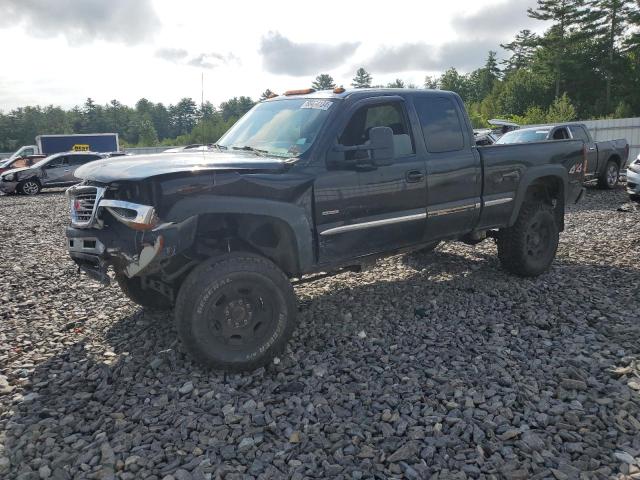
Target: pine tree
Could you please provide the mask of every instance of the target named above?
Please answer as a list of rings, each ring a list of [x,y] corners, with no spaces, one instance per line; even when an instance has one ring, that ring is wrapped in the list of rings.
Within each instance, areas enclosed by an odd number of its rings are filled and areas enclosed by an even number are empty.
[[[146,118],[141,121],[139,128],[139,140],[138,144],[141,146],[154,146],[158,144],[158,136],[153,124],[149,118]]]
[[[527,10],[529,17],[546,22],[550,21],[554,23],[543,38],[543,42],[552,52],[552,56],[555,84],[555,96],[557,99],[560,95],[561,82],[563,81],[564,65],[566,61],[566,49],[569,36],[578,31],[584,23],[589,11],[584,8],[586,0],[538,0],[536,9],[531,8]]]
[[[357,71],[355,76],[351,84],[355,88],[367,88],[371,87],[372,77],[365,69],[361,67]]]
[[[565,93],[560,97],[555,99],[549,108],[547,115],[547,122],[566,122],[574,120],[576,117],[576,111],[567,94]]]
[[[502,62],[505,66],[505,70],[508,72],[522,68],[526,68],[531,64],[536,48],[539,43],[539,37],[534,33],[527,29],[525,29],[520,31],[512,42],[505,44],[501,44],[501,47],[511,53],[510,58]]]
[[[387,88],[405,88],[405,83],[403,80],[399,79],[395,79],[394,81],[387,84]]]
[[[277,95],[278,94],[276,94],[268,88],[261,94],[259,101],[263,101]]]
[[[336,85],[332,77],[328,74],[319,74],[316,78],[312,84],[312,88],[316,90],[316,91],[334,89]]]
[[[438,79],[434,77],[430,76],[426,76],[425,79],[424,83],[424,87],[427,89],[437,89],[439,88],[438,83]]]
[[[619,57],[618,51],[622,44],[623,37],[629,26],[629,23],[633,21],[634,5],[634,0],[592,0],[590,3],[592,14],[590,17],[592,21],[591,30],[595,35],[596,41],[600,43],[607,59],[606,72],[605,106],[609,113],[611,106],[612,87],[617,60]]]

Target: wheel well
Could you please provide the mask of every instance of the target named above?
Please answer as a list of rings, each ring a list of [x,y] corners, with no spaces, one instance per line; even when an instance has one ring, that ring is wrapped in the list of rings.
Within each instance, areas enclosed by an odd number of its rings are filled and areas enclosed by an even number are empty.
[[[618,166],[619,169],[621,165],[621,157],[615,154],[611,156],[610,156],[608,160],[609,161],[614,161]]]
[[[281,219],[262,215],[242,214],[203,214],[198,219],[198,226],[196,234],[196,249],[208,255],[216,254],[222,251],[248,251],[265,256],[271,260],[289,276],[299,275],[298,249],[295,236],[289,225]]]
[[[543,201],[553,206],[557,224],[560,231],[564,231],[564,221],[565,199],[564,184],[561,178],[554,176],[546,176],[535,179],[527,188],[525,196],[525,201]]]

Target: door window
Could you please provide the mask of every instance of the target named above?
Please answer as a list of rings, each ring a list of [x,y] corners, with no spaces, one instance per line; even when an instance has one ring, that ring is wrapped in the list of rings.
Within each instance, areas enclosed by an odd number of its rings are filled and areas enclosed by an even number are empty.
[[[70,158],[72,159],[71,160],[70,165],[73,167],[77,167],[98,159],[99,157],[95,155],[75,155]]]
[[[558,128],[553,134],[553,139],[556,140],[561,140],[568,139],[570,138],[567,129],[564,127],[560,128]]]
[[[50,163],[48,164],[47,168],[58,168],[65,167],[69,166],[69,159],[66,157],[59,157],[54,160]]]
[[[589,143],[589,137],[583,127],[579,126],[570,126],[569,128],[575,140],[576,139],[582,140],[586,143]]]
[[[462,124],[458,115],[456,106],[452,100],[446,97],[430,96],[425,96],[415,99],[415,105],[423,132],[428,152],[437,153],[462,150],[464,146],[464,141]]]
[[[362,107],[355,112],[339,138],[339,144],[347,146],[365,145],[369,140],[369,133],[372,128],[381,126],[391,128],[393,132],[394,152],[396,157],[410,155],[415,153],[413,141],[408,125],[406,113],[402,105],[398,102],[384,104],[372,105]],[[354,159],[366,156],[366,152],[360,151],[346,152],[347,159]]]

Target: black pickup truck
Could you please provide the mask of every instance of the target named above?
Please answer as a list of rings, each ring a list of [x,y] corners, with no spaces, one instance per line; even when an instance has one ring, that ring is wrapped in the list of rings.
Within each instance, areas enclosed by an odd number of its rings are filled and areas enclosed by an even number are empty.
[[[210,152],[161,154],[92,162],[75,172],[84,182],[67,190],[72,224],[66,231],[70,256],[89,276],[108,283],[110,267],[125,295],[144,307],[175,309],[176,327],[186,349],[206,366],[234,371],[249,370],[267,363],[284,348],[295,326],[297,307],[290,279],[321,272],[329,273],[363,266],[378,257],[428,248],[443,240],[459,240],[474,244],[488,237],[496,239],[499,259],[506,270],[520,276],[535,276],[547,270],[554,257],[564,222],[565,206],[581,197],[586,154],[582,141],[571,140],[530,144],[475,147],[472,129],[460,98],[451,92],[395,89],[362,89],[346,91],[340,88],[330,91],[296,90],[258,104],[224,135]]]
[[[595,142],[586,125],[581,123],[560,123],[562,124],[542,125],[514,130],[505,134],[497,140],[496,144],[507,144],[574,139],[583,141],[585,145],[587,154],[587,167],[585,173],[585,180],[597,180],[600,189],[613,189],[617,185],[620,172],[627,164],[629,153],[629,145],[626,139],[608,140]]]

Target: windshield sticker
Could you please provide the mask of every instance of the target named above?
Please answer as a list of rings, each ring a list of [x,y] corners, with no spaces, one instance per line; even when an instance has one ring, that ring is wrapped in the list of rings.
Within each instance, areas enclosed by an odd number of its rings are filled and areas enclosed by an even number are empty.
[[[300,108],[305,109],[311,109],[328,110],[331,106],[333,102],[326,100],[306,100],[301,106]]]

